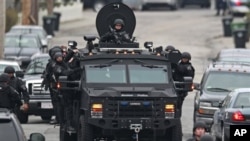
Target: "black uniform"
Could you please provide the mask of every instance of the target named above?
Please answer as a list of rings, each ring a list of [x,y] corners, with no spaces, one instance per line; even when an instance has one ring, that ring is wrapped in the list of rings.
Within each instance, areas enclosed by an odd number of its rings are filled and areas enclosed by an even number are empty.
[[[14,77],[14,75],[10,78],[9,83],[9,85],[15,89],[23,100],[24,100],[24,103],[28,104],[30,99],[30,96],[29,95],[25,84],[20,78]],[[4,73],[8,73],[6,74],[12,73],[14,74],[15,73],[15,69],[11,66],[7,66],[4,71]]]
[[[15,90],[16,89],[14,89],[7,84],[7,83],[9,79],[7,74],[1,74],[0,77],[0,108],[7,108],[13,111],[15,107],[20,107],[22,104],[21,99],[18,94]]]
[[[195,70],[191,63],[188,61],[189,62],[184,62],[181,60],[176,67],[175,71],[173,75],[174,80],[177,81],[183,82],[184,81],[184,77],[190,77],[194,78],[195,72]],[[177,108],[181,110],[180,111],[182,110],[182,105],[184,100],[187,95],[187,92],[179,92],[178,95],[178,103]],[[191,60],[191,55],[187,52],[183,52],[182,54],[182,58],[187,58],[185,59]]]
[[[123,29],[118,30],[114,28],[116,24],[120,24],[122,27],[125,26],[125,25],[122,19],[116,19],[114,22],[113,29],[111,26],[110,28],[110,32],[108,32],[101,37],[100,41],[103,42],[117,43],[119,44],[124,43],[128,43],[133,42],[130,40],[131,38],[127,32],[122,30]]]
[[[78,68],[74,69],[74,70],[69,68],[67,63],[66,63],[63,61],[60,62],[56,61],[57,57],[62,57],[62,54],[60,53],[56,53],[54,56],[55,60],[52,65],[53,71],[53,76],[54,76],[57,83],[59,76],[69,76],[73,74],[79,70]],[[73,131],[74,129],[72,125],[73,123],[73,106],[72,97],[72,93],[67,91],[63,91],[63,93],[61,93],[63,98],[63,104],[66,118],[67,130]],[[62,122],[64,122],[63,120]],[[53,89],[53,86],[52,87]]]

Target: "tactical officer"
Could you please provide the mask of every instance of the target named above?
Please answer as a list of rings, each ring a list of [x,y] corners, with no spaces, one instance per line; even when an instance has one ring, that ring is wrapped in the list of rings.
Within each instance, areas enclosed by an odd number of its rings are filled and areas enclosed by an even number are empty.
[[[127,32],[123,30],[123,29],[125,25],[124,21],[121,19],[116,19],[114,22],[113,26],[111,27],[110,28],[110,32],[107,33],[102,36],[100,40],[102,42],[107,42],[116,43],[120,44],[126,42],[124,43],[129,43],[133,41],[130,40],[131,38],[128,33],[125,33]]]
[[[9,86],[8,81],[9,83],[10,79],[8,75],[9,74],[4,73],[0,75],[0,108],[6,108],[12,111],[13,111],[15,107],[20,107],[22,105],[21,98],[20,98],[18,93],[13,88]]]
[[[220,15],[220,11],[222,11],[222,14],[224,17],[226,10],[227,7],[226,0],[216,0],[216,7],[217,13],[216,11],[216,16],[219,16]]]
[[[8,66],[4,69],[4,73],[8,74],[9,78],[10,78],[9,85],[14,88],[23,99],[24,101],[24,103],[22,107],[23,107],[23,111],[27,111],[29,107],[29,102],[30,98],[26,87],[25,82],[24,82],[19,78],[14,76],[15,71],[14,67],[10,66]]]
[[[69,68],[67,64],[63,61],[63,58],[62,53],[58,52],[54,54],[54,60],[55,60],[52,65],[53,71],[53,77],[55,78],[56,82],[58,82],[59,76],[67,76],[71,75],[79,70],[79,68],[77,68],[73,70]],[[75,132],[75,129],[73,127],[73,107],[72,109],[73,104],[71,96],[72,96],[70,92],[65,91],[60,94],[62,94],[65,112],[66,119],[67,131],[70,132]],[[56,87],[56,83],[51,87],[54,88]],[[63,120],[62,122],[64,122]]]
[[[187,140],[188,141],[202,141],[200,139],[204,134],[205,136],[206,128],[206,124],[202,121],[198,121],[194,124],[193,131],[193,137]]]
[[[165,49],[166,52],[170,52],[176,49],[174,48],[176,47],[171,46],[173,45],[168,45]]]
[[[184,81],[184,77],[190,77],[194,78],[195,72],[195,70],[190,61],[191,60],[191,56],[190,53],[186,52],[183,52],[182,55],[181,59],[177,65],[177,66],[173,75],[174,80],[177,81],[183,82]],[[177,93],[178,95],[178,104],[177,106],[180,111],[182,111],[182,105],[184,100],[187,95],[187,92],[181,92]]]

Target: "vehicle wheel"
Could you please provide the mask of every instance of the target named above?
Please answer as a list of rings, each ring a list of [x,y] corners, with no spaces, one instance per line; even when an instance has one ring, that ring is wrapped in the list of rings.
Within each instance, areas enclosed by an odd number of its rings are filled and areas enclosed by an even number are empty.
[[[93,141],[93,131],[91,125],[90,125],[87,123],[84,115],[81,115],[79,119],[79,123],[80,123],[78,127],[78,141]]]
[[[78,138],[76,138],[76,134],[68,134],[70,133],[66,132],[66,128],[67,127],[64,126],[60,127],[60,141],[74,141]]]
[[[105,3],[101,1],[96,1],[93,5],[93,9],[95,12],[99,12],[101,9],[102,8],[105,6]]]
[[[168,139],[168,141],[182,141],[182,135],[183,137],[182,130],[181,121],[179,118],[178,124],[166,131],[165,137],[163,138],[157,139],[160,141],[166,141],[164,140]]]
[[[183,2],[181,2],[180,7],[183,8],[187,5]]]
[[[221,141],[229,141],[229,140],[225,135],[225,131],[223,126],[222,128],[222,132],[221,135],[222,133],[221,137]]]
[[[16,114],[17,118],[19,119],[20,123],[27,123],[28,121],[28,114],[23,112],[19,110],[18,110]]]
[[[177,10],[179,6],[177,5],[179,4],[174,4],[176,5],[170,6],[170,10],[173,11]]]
[[[41,116],[41,119],[45,121],[51,120],[52,116]]]

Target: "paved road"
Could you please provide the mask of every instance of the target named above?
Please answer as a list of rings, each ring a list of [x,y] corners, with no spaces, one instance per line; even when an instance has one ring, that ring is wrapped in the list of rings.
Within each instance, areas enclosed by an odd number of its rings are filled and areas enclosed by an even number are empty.
[[[188,9],[172,12],[163,10],[163,11],[155,10],[157,11],[135,12],[137,23],[134,35],[141,44],[142,46],[145,41],[153,41],[155,46],[163,46],[172,45],[181,50],[190,52],[192,55],[192,62],[196,70],[196,73],[194,81],[199,83],[203,72],[208,63],[208,58],[212,58],[222,48],[233,48],[233,42],[232,38],[224,38],[222,35],[221,17],[214,17],[214,11],[207,9],[193,8],[195,9]],[[74,40],[78,41],[79,48],[84,47],[85,43],[83,40],[83,35],[91,34],[98,35],[95,26],[95,21],[96,13],[87,10],[81,20],[65,23],[61,25],[60,32],[56,33],[56,37],[50,42],[51,46],[56,45],[67,44],[67,40]],[[58,127],[54,127],[41,121],[40,117],[31,116],[28,124],[23,124],[26,135],[32,132],[40,132],[44,134],[48,141],[59,141]],[[193,105],[194,91],[187,96],[183,106],[183,114],[182,121],[184,134],[183,139],[184,140],[191,136],[193,122],[192,118],[193,114]]]

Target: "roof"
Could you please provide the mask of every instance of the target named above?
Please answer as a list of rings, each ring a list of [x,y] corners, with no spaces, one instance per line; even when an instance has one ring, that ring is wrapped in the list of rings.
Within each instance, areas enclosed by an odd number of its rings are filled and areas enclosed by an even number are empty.
[[[43,27],[35,25],[16,25],[11,28],[12,29],[43,29]]]
[[[47,53],[37,53],[31,56],[31,60],[33,60],[37,58],[50,58],[49,54]]]
[[[19,66],[18,62],[14,61],[6,60],[0,60],[0,64],[14,65],[18,65]]]
[[[214,62],[210,64],[208,68],[208,70],[221,71],[237,71],[250,72],[250,63],[234,62]]]
[[[246,92],[250,92],[250,88],[238,88],[233,90],[238,93]]]
[[[22,33],[14,33],[11,32],[7,33],[4,35],[8,37],[9,36],[21,36],[19,35],[26,36],[35,37],[39,38],[40,37],[36,34],[34,33],[24,33],[26,34]]]

